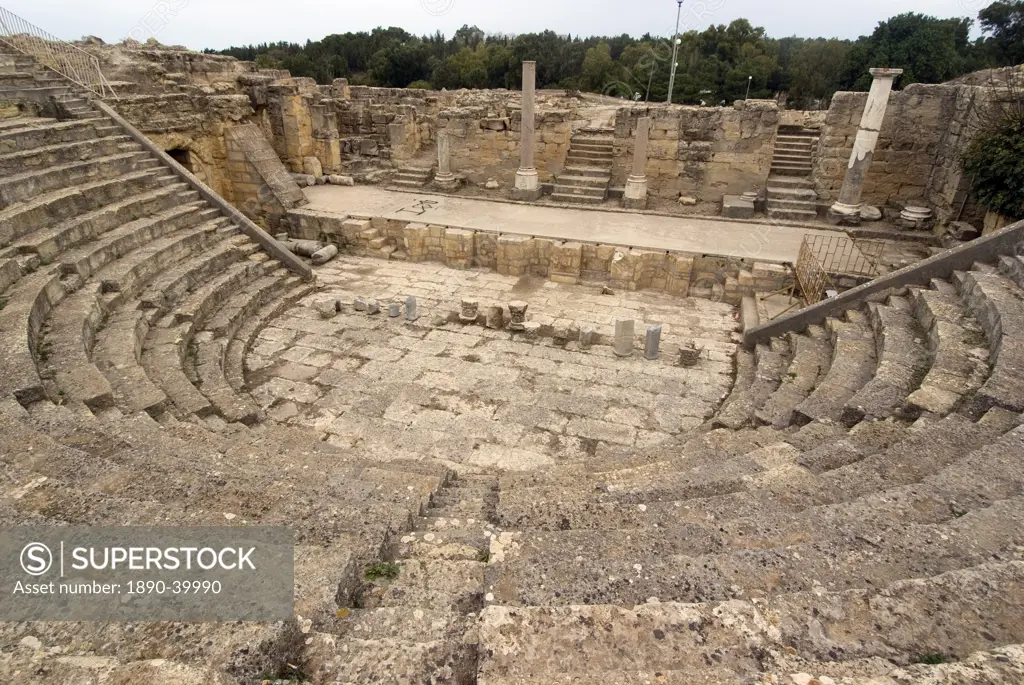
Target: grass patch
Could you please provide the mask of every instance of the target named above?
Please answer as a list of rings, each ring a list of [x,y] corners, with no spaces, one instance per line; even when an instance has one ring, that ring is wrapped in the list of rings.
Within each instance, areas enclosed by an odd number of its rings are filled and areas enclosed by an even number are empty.
[[[928,665],[936,665],[946,663],[950,660],[947,656],[941,653],[926,653],[921,655],[917,658],[916,663]]]
[[[477,561],[484,563],[488,563],[490,555],[488,548],[483,550],[479,550],[477,556]]]
[[[365,578],[371,581],[383,578],[388,579],[394,579],[400,574],[400,567],[397,563],[391,562],[378,562],[368,567],[364,574]]]
[[[281,667],[278,672],[264,671],[257,676],[257,680],[261,682],[307,682],[307,677],[302,672],[298,666],[288,663]]]

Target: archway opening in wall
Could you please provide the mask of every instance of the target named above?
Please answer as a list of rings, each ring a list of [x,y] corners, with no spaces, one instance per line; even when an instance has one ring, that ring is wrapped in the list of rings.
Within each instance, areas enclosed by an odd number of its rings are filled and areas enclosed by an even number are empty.
[[[190,152],[187,149],[177,148],[175,149],[167,150],[167,154],[184,167],[191,173],[195,173],[195,170],[193,166]]]

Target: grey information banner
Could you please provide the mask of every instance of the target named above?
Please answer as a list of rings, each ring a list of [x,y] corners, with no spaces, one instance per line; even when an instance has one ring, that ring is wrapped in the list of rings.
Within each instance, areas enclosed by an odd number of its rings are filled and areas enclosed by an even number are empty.
[[[19,526],[0,528],[0,620],[117,621],[273,621],[293,618],[293,534],[288,528],[273,526],[201,527],[57,527]]]

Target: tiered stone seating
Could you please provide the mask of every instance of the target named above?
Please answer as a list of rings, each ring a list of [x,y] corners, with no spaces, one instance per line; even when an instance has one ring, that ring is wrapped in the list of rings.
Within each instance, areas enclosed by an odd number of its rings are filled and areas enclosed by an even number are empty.
[[[264,326],[314,287],[285,268],[157,157],[82,100],[60,105],[66,121],[26,116],[0,122],[0,517],[7,525],[289,525],[295,532],[295,621],[276,624],[180,624],[0,623],[0,678],[41,685],[76,682],[240,683],[302,679],[314,683],[601,683],[902,682],[1019,682],[1024,672],[1024,514],[1023,261],[1010,256],[851,307],[824,322],[738,353],[733,391],[702,427],[646,449],[614,449],[529,472],[452,472],[432,459],[376,461],[358,447],[343,449],[266,416],[247,391],[245,354]],[[0,65],[0,84],[34,98],[54,87],[21,58]]]
[[[449,469],[430,463],[390,462],[386,469],[288,427],[238,424],[258,419],[241,377],[244,351],[271,317],[314,286],[283,267],[141,145],[82,100],[64,103],[63,111],[79,118],[63,121],[27,116],[0,123],[0,400],[0,515],[6,523],[110,525],[243,525],[276,523],[293,527],[296,535],[296,611],[302,616],[333,622],[339,604],[352,606],[362,589],[362,569],[380,558],[386,544],[412,528],[413,520],[449,478]],[[251,682],[269,674],[287,675],[305,648],[296,624],[116,625],[36,622],[0,625],[0,680],[15,672],[26,682],[53,682],[50,678],[152,677],[154,682],[191,682],[189,678],[216,678],[208,682]],[[52,646],[90,644],[90,664],[60,662],[43,669],[19,661],[26,635]],[[202,419],[214,414],[219,419],[218,435]]]
[[[803,671],[836,678],[865,674],[882,679],[895,667],[932,653],[956,660],[1001,644],[1021,643],[1024,625],[975,598],[1004,596],[982,578],[1019,574],[1020,519],[1024,514],[1024,431],[1016,402],[1011,331],[1020,302],[1014,281],[983,264],[954,278],[891,296],[806,331],[755,348],[753,371],[737,375],[737,386],[703,434],[653,452],[645,463],[567,464],[541,474],[503,475],[495,519],[507,530],[492,543],[489,582],[495,597],[482,614],[479,682],[709,682],[740,682],[758,671],[786,675],[786,651],[796,650]],[[846,601],[885,613],[883,601],[899,603],[901,617],[922,616],[922,623],[902,629],[889,618],[839,606]],[[985,626],[953,628],[948,619],[930,620],[944,612],[967,612],[1010,631],[996,638]],[[803,598],[838,604],[811,607]],[[913,587],[914,599],[899,594]]]

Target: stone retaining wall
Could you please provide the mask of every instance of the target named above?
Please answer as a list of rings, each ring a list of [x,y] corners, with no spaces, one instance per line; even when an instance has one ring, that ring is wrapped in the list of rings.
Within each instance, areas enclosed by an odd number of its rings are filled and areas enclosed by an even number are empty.
[[[792,271],[780,264],[722,256],[641,249],[582,241],[568,241],[374,217],[336,215],[305,209],[295,209],[288,213],[292,237],[333,242],[349,254],[402,259],[415,262],[436,261],[452,268],[486,268],[510,276],[537,276],[561,283],[594,283],[624,290],[657,290],[680,296],[697,296],[738,304],[744,295],[777,290],[793,284]]]
[[[756,187],[763,188],[769,172],[779,120],[779,109],[774,101],[751,100],[728,107],[633,106],[621,108],[616,115],[612,186],[623,186],[631,168],[637,118],[650,116],[651,122],[646,169],[649,194],[673,200],[682,194],[696,196],[707,201],[719,201],[724,194],[738,194]]]

